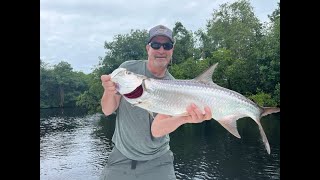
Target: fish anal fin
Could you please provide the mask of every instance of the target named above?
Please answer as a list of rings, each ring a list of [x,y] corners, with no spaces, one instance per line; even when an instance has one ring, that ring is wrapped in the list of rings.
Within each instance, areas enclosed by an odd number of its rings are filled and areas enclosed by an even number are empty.
[[[237,124],[236,121],[240,118],[245,116],[242,115],[227,115],[229,116],[225,116],[219,120],[218,121],[222,126],[232,134],[238,138],[242,138],[241,137],[239,133],[237,128]]]

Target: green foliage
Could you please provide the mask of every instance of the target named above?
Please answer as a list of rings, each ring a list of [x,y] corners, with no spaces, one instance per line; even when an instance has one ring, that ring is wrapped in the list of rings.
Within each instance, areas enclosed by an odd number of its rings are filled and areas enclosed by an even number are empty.
[[[213,52],[219,48],[225,48],[230,50],[233,52],[234,58],[239,59],[243,59],[247,58],[250,53],[251,48],[255,45],[255,43],[261,35],[261,26],[257,17],[253,14],[253,9],[250,4],[247,0],[241,0],[237,1],[230,5],[227,3],[220,5],[220,10],[214,10],[212,15],[212,19],[209,19],[207,26],[207,39],[205,46],[209,46],[206,49],[210,51],[209,53]]]
[[[280,82],[276,84],[278,85],[275,86],[274,94],[274,98],[278,106],[280,107]]]
[[[219,63],[213,74],[214,78],[214,82],[220,85],[221,86],[228,88],[231,88],[229,84],[231,76],[227,73],[226,74],[227,69],[233,62],[232,53],[231,51],[226,49],[227,48],[220,48],[212,53],[212,56],[207,58],[207,61],[208,59],[210,65],[214,64],[218,62]]]
[[[276,20],[280,20],[280,1],[279,3],[278,1],[277,6],[278,4],[277,9],[274,10],[271,15],[268,15],[269,19],[273,22],[278,21]]]
[[[92,114],[97,112],[101,112],[101,109],[100,100],[103,93],[103,88],[101,85],[101,81],[95,78],[96,77],[92,74],[90,74],[90,78],[89,89],[79,96],[78,96],[76,105],[83,108],[87,109],[89,114]]]
[[[76,101],[78,96],[84,92],[88,87],[89,82],[86,74],[82,72],[74,72],[70,64],[64,61],[62,61],[56,65],[53,66],[53,68],[49,68],[48,64],[44,64],[44,63],[40,61],[40,108],[59,107],[68,107],[66,106],[72,107],[76,106]]]
[[[259,86],[264,92],[273,93],[275,87],[280,81],[280,6],[272,14],[272,16],[269,16],[271,22],[265,29],[265,34],[257,46],[256,54],[258,59],[257,64],[259,65],[259,69],[258,73],[260,83]]]
[[[273,107],[277,106],[277,102],[272,98],[271,99],[271,95],[263,92],[260,92],[254,95],[249,96],[248,98],[253,100],[256,103],[261,106],[266,106]]]
[[[102,61],[100,62],[100,66],[101,74],[109,74],[115,69],[122,63],[125,61],[129,60],[146,59],[147,55],[146,50],[146,46],[148,35],[147,31],[145,30],[130,30],[132,31],[128,34],[124,34],[124,35],[119,34],[114,37],[114,41],[108,43],[108,42],[105,43],[106,55]]]
[[[58,88],[58,84],[55,79],[55,76],[52,69],[49,69],[48,64],[40,63],[40,108],[57,107],[58,107],[59,101],[57,90]]]
[[[170,73],[177,79],[192,79],[199,75],[200,74],[209,67],[208,61],[203,60],[205,61],[194,60],[193,58],[190,58],[180,64],[175,64],[170,67]]]
[[[172,62],[176,64],[178,64],[193,56],[194,49],[194,45],[193,34],[184,27],[181,22],[177,22],[176,21],[175,26],[173,29],[173,33],[175,41],[174,52],[172,59]]]

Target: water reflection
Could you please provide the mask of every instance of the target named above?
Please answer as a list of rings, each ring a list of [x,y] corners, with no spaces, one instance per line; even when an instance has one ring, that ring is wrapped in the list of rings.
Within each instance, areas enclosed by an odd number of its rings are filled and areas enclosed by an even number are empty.
[[[261,140],[258,128],[254,121],[248,118],[241,119],[238,123],[239,132],[242,138],[238,139],[229,133],[215,121],[209,121],[202,124],[192,125],[188,125],[171,134],[171,145],[172,149],[175,154],[175,168],[179,179],[280,179],[280,154],[279,133],[280,129],[279,116],[273,116],[263,120],[263,126],[268,137],[271,148],[271,153],[269,156]]]
[[[209,121],[199,124],[187,124],[181,127],[170,135],[171,139],[170,145],[175,157],[175,170],[178,179],[276,179],[280,179],[280,130],[279,115],[270,115],[263,118],[262,123],[269,141],[271,148],[271,153],[269,156],[262,142],[257,126],[253,120],[244,118],[238,121],[238,129],[242,138],[238,139],[225,130],[222,126],[215,121]],[[64,109],[64,111],[54,110],[49,110],[41,111],[40,122],[40,176],[41,180],[58,179],[97,180],[112,148],[111,138],[114,131],[115,119],[114,115],[108,117],[98,114],[88,116],[80,110],[74,109]]]

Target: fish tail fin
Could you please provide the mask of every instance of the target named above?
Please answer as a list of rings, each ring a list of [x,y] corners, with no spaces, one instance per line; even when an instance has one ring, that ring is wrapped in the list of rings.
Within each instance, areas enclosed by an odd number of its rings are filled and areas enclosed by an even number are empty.
[[[262,140],[268,153],[269,155],[270,153],[270,146],[268,140],[264,131],[260,122],[261,117],[265,116],[269,114],[280,112],[280,108],[276,107],[262,107],[262,112],[259,119],[256,120],[256,122],[258,125],[260,134],[262,138]]]
[[[267,138],[262,126],[260,122],[260,119],[257,119],[256,122],[258,125],[260,134],[262,138],[262,140],[268,153],[269,155],[270,153],[270,146]]]
[[[269,114],[280,112],[280,108],[276,107],[262,107],[262,110],[261,117],[265,116]]]

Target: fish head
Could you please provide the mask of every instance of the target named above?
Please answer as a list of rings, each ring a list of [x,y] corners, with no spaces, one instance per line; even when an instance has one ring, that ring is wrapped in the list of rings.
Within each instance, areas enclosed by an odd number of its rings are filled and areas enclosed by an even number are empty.
[[[146,77],[142,75],[136,74],[124,68],[117,68],[119,69],[115,69],[111,74],[111,81],[115,83],[116,87],[116,90],[121,94],[127,94],[132,92],[143,83],[143,79],[146,79]]]

